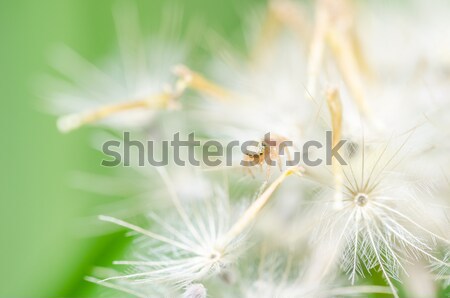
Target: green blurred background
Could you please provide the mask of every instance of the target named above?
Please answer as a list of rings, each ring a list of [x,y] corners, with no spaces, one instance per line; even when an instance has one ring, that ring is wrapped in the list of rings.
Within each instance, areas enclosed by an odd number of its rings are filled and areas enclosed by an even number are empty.
[[[101,158],[89,145],[90,129],[83,129],[68,135],[62,135],[56,130],[54,117],[42,112],[44,99],[37,96],[34,88],[41,75],[50,72],[48,55],[53,45],[62,43],[66,44],[94,63],[117,48],[112,12],[115,0],[18,0],[12,1],[0,0],[0,86],[2,105],[0,118],[2,131],[1,142],[1,190],[0,225],[1,232],[0,255],[0,297],[95,297],[95,288],[82,280],[94,265],[107,264],[124,246],[123,234],[90,238],[76,236],[76,224],[101,198],[89,193],[75,190],[68,183],[70,174],[74,171],[108,173],[99,166]],[[168,3],[173,6],[183,5],[184,24],[188,24],[194,18],[231,39],[242,40],[241,27],[243,12],[257,1],[247,1],[243,8],[241,1],[179,0]],[[139,8],[143,30],[147,35],[156,33],[161,25],[162,12],[168,1],[160,0],[136,1]]]

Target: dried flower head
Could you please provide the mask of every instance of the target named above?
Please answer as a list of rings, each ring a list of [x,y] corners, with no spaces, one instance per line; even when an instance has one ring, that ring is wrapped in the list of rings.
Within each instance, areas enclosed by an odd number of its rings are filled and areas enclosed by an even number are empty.
[[[398,297],[396,289],[392,280],[400,280],[400,273],[408,274],[404,264],[424,258],[433,263],[437,263],[444,267],[449,265],[438,257],[438,242],[442,245],[449,245],[449,240],[445,238],[444,232],[449,223],[445,220],[435,222],[435,208],[431,207],[432,194],[426,191],[426,187],[408,179],[407,175],[401,172],[401,163],[405,162],[404,151],[405,141],[390,154],[389,143],[378,149],[362,144],[359,157],[353,157],[347,166],[342,166],[343,181],[340,189],[336,190],[335,186],[331,184],[332,192],[326,196],[333,196],[336,191],[340,192],[340,204],[336,205],[336,201],[328,199],[320,207],[319,211],[323,219],[321,230],[320,239],[332,239],[333,248],[324,275],[338,259],[342,259],[342,267],[349,275],[353,284],[358,274],[364,276],[364,269],[379,268],[382,272],[396,297]],[[426,203],[422,201],[424,196],[428,196]]]

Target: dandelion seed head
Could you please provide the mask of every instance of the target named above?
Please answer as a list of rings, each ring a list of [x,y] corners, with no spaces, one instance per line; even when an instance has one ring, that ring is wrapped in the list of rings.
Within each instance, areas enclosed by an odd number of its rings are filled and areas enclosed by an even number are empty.
[[[157,94],[165,94],[167,90],[167,84],[171,84],[175,80],[170,70],[173,65],[184,60],[187,55],[187,44],[177,41],[179,14],[176,10],[170,13],[170,20],[167,25],[173,30],[163,37],[155,37],[150,40],[145,40],[141,33],[137,8],[131,3],[123,2],[115,7],[114,12],[119,48],[117,53],[110,55],[106,62],[95,65],[78,54],[75,50],[63,45],[55,48],[51,57],[51,62],[55,70],[67,79],[48,77],[46,84],[52,86],[52,93],[45,92],[44,97],[49,98],[48,109],[58,115],[64,115],[58,122],[58,127],[61,132],[68,132],[86,124],[94,124],[121,130],[141,128],[152,124],[155,119],[155,108],[142,106],[132,109],[121,108],[109,112],[108,118],[103,112],[90,119],[90,113],[111,106],[127,105],[131,102],[139,100],[145,100]],[[179,105],[173,100],[169,100],[164,106],[169,109],[176,109]]]
[[[424,258],[431,262],[446,263],[438,258],[436,240],[444,244],[449,242],[442,234],[429,227],[428,222],[430,218],[434,218],[433,212],[418,200],[418,191],[408,176],[398,172],[401,164],[408,162],[403,149],[408,144],[406,140],[398,145],[386,144],[380,148],[374,147],[367,144],[363,144],[360,151],[350,159],[348,165],[342,166],[343,184],[341,189],[332,188],[331,193],[338,191],[342,192],[342,203],[339,209],[331,208],[327,211],[320,210],[323,219],[321,232],[328,236],[334,246],[332,256],[325,267],[328,271],[340,260],[343,268],[348,274],[353,283],[358,275],[363,276],[363,268],[370,269],[379,267],[395,294],[396,290],[391,280],[400,280],[400,273],[408,274],[404,263]],[[439,226],[447,223],[438,221]],[[324,202],[325,206],[332,204]],[[326,236],[322,235],[320,239]]]
[[[104,281],[119,280],[123,279],[137,284],[160,284],[177,289],[184,288],[196,282],[218,274],[235,262],[244,246],[245,234],[240,234],[226,241],[223,240],[231,226],[235,210],[230,205],[228,195],[218,187],[213,187],[213,196],[195,201],[183,201],[179,198],[172,180],[167,175],[166,171],[160,170],[161,178],[168,188],[172,204],[176,212],[173,216],[167,216],[163,218],[156,213],[152,213],[147,216],[154,222],[153,229],[148,230],[133,224],[108,216],[101,216],[102,220],[127,228],[140,235],[136,240],[132,250],[135,260],[116,261],[114,264],[131,268],[133,272],[108,278]]]
[[[180,105],[179,98],[187,88],[191,88],[193,100],[186,117],[176,117],[183,129],[200,130],[203,135],[232,140],[260,142],[246,156],[259,160],[266,152],[262,138],[266,132],[299,145],[306,140],[323,140],[324,130],[331,128],[338,136],[333,145],[344,137],[349,139],[346,155],[347,164],[332,164],[302,171],[289,169],[269,184],[264,183],[254,202],[243,212],[237,212],[226,190],[194,182],[180,169],[171,177],[161,168],[157,169],[163,191],[152,185],[149,194],[160,197],[171,204],[171,211],[154,208],[145,218],[148,222],[138,225],[110,216],[100,216],[102,220],[124,227],[137,236],[131,246],[132,260],[115,261],[122,271],[91,281],[141,297],[149,296],[148,288],[167,288],[185,298],[205,298],[209,281],[221,292],[228,290],[239,297],[333,297],[380,291],[398,296],[395,280],[399,281],[408,274],[407,262],[430,262],[438,278],[448,282],[448,261],[438,249],[448,249],[448,209],[433,211],[430,207],[435,201],[430,180],[435,177],[422,171],[426,163],[436,172],[436,160],[424,145],[439,146],[445,113],[429,113],[431,106],[440,108],[448,93],[448,65],[437,51],[446,50],[433,45],[442,40],[441,33],[428,27],[420,32],[420,51],[413,47],[407,52],[397,30],[390,30],[398,15],[391,15],[375,29],[360,20],[364,14],[354,13],[351,1],[318,1],[314,21],[305,18],[300,4],[285,0],[271,2],[267,16],[259,26],[261,38],[247,60],[221,43],[215,46],[215,55],[206,76],[185,66],[173,66],[181,62],[167,57],[178,47],[170,47],[149,58],[143,45],[132,38],[136,11],[128,11],[129,26],[119,29],[124,73],[111,77],[72,53],[78,63],[59,69],[88,91],[70,95],[64,94],[60,106],[77,113],[60,119],[57,127],[65,132],[118,111],[126,112],[105,122],[109,126],[122,128],[132,124],[145,129],[153,122],[156,112],[149,109],[149,102],[159,109],[177,109]],[[293,172],[315,185],[295,181],[279,208],[273,206],[261,227],[264,242],[275,242],[266,235],[277,234],[283,241],[267,244],[272,249],[295,248],[283,253],[283,260],[279,262],[262,258],[256,274],[238,278],[237,287],[226,274],[240,265],[238,261],[250,244],[247,233],[274,191]],[[368,272],[380,270],[390,290],[375,287],[332,288],[329,281],[338,273],[339,264],[353,285]],[[408,132],[418,130],[424,120],[441,124],[430,139],[426,132],[413,143]],[[414,28],[410,45],[417,44],[415,18],[400,20],[401,28]],[[106,105],[109,110],[96,110],[96,115],[84,114],[79,105],[97,107]],[[409,151],[425,155],[425,163],[415,163]],[[305,268],[291,259],[299,256],[305,257],[311,264]],[[92,76],[73,75],[79,67]],[[435,103],[430,104],[430,90],[438,95]],[[438,27],[448,33],[447,23],[442,21]],[[424,87],[427,78],[433,79],[429,89]],[[148,99],[153,92],[158,94],[156,102]],[[161,135],[173,126],[159,127]],[[311,156],[323,158],[322,152],[313,152]],[[380,84],[369,84],[375,77]],[[255,268],[256,258],[248,262]],[[372,20],[378,13],[369,11]],[[362,55],[367,45],[369,56]],[[239,187],[251,189],[239,181]],[[153,43],[150,53],[159,46]],[[136,103],[129,109],[128,100]],[[448,190],[441,191],[447,199]]]
[[[369,202],[369,198],[367,194],[359,193],[355,195],[355,197],[354,201],[357,206],[362,207],[367,206],[365,205]]]

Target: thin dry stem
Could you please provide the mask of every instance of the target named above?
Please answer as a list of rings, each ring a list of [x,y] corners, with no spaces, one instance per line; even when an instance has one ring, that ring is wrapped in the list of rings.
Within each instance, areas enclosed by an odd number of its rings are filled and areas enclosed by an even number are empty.
[[[348,35],[337,30],[333,30],[328,36],[328,40],[338,66],[345,82],[360,112],[365,116],[369,116],[369,109],[366,102],[366,97],[364,89],[364,85],[361,78],[362,78],[361,74],[351,41]]]
[[[333,137],[332,142],[333,146],[337,145],[341,139],[342,135],[342,116],[343,112],[339,92],[336,88],[328,89],[327,96],[327,103],[330,113],[333,133]]]
[[[168,92],[161,92],[163,93],[141,99],[129,101],[103,106],[93,110],[76,114],[72,114],[64,116],[58,119],[57,127],[62,132],[69,132],[78,128],[84,125],[96,122],[118,113],[131,110],[140,109],[155,109],[164,108],[169,105],[170,100],[174,98],[174,95]]]
[[[310,47],[309,57],[308,70],[307,96],[314,100],[316,95],[317,83],[319,73],[322,66],[325,47],[326,34],[329,27],[329,19],[328,14],[326,9],[321,8],[321,6],[319,3],[316,14],[316,18],[313,35]]]
[[[204,93],[216,99],[225,100],[229,100],[232,96],[231,92],[212,82],[207,79],[198,73],[191,70],[183,65],[179,65],[174,68],[173,72],[180,78],[181,84],[185,84],[185,86],[197,91]]]
[[[271,197],[274,192],[282,183],[286,178],[292,174],[299,174],[300,168],[290,168],[283,172],[250,206],[239,219],[230,229],[225,235],[222,240],[223,245],[226,245],[238,237],[253,221],[263,208],[269,201]]]
[[[323,61],[325,46],[329,47],[346,84],[358,108],[363,115],[369,117],[369,110],[366,101],[364,86],[362,79],[362,73],[370,74],[370,69],[369,65],[364,57],[360,44],[355,32],[352,9],[347,0],[322,0],[318,1],[315,26],[313,37],[311,44],[308,71],[309,78],[307,88],[308,96],[314,97],[316,93],[318,77]]]
[[[225,100],[231,98],[231,93],[219,86],[209,81],[199,74],[190,70],[184,66],[175,66],[174,71],[179,78],[175,84],[174,91],[171,87],[159,94],[140,99],[132,100],[100,107],[90,111],[74,114],[67,115],[59,118],[57,123],[58,129],[62,132],[69,132],[79,128],[84,125],[96,122],[111,116],[115,114],[131,110],[142,109],[162,109],[174,107],[176,106],[175,102],[185,91],[189,87],[193,89],[209,95],[216,99]]]
[[[333,135],[332,143],[333,147],[337,145],[341,139],[342,133],[342,105],[340,99],[339,93],[337,89],[334,88],[327,91],[327,102],[331,117],[331,120]],[[336,160],[332,160],[332,169],[334,178],[335,190],[335,195],[334,197],[337,208],[341,207],[343,198],[342,191],[343,182],[342,169],[339,163],[336,162]]]

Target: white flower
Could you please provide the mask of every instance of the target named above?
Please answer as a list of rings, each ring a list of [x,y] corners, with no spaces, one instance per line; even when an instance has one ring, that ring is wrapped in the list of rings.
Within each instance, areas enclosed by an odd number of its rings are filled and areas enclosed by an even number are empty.
[[[67,47],[61,47],[53,56],[53,64],[56,70],[68,80],[52,79],[53,92],[50,96],[53,110],[58,114],[69,114],[60,118],[58,122],[58,128],[63,132],[71,131],[85,124],[97,122],[108,127],[119,128],[131,128],[142,127],[151,123],[156,109],[176,108],[177,90],[172,89],[168,86],[173,83],[172,67],[185,59],[187,47],[179,42],[171,42],[170,38],[176,39],[176,30],[180,17],[177,13],[170,14],[170,23],[168,27],[174,31],[169,33],[175,35],[170,37],[166,35],[161,38],[155,38],[147,43],[141,35],[137,8],[127,1],[117,3],[114,11],[119,43],[119,53],[109,60],[107,65],[99,68],[84,59],[73,50]]]
[[[265,190],[235,222],[232,221],[234,213],[229,204],[227,195],[223,193],[216,193],[214,197],[190,207],[188,211],[179,198],[171,181],[163,169],[159,171],[168,189],[173,204],[179,218],[173,224],[168,222],[167,219],[155,214],[150,215],[161,228],[163,232],[154,232],[110,216],[100,216],[101,220],[113,223],[131,230],[146,238],[143,243],[145,247],[143,251],[139,256],[140,260],[134,261],[118,261],[114,264],[132,266],[136,267],[137,273],[128,274],[110,277],[102,280],[108,282],[120,279],[126,279],[138,284],[145,284],[156,283],[168,285],[175,288],[185,287],[196,281],[202,280],[219,273],[225,268],[236,261],[244,244],[245,233],[259,212],[267,203],[271,195],[287,176],[294,173],[298,173],[296,169],[290,169],[286,171]]]
[[[195,281],[217,273],[230,264],[235,260],[236,251],[239,246],[240,238],[223,246],[218,242],[230,226],[231,210],[225,193],[216,193],[214,197],[200,202],[202,204],[196,204],[188,209],[193,213],[188,213],[187,209],[176,193],[168,177],[161,171],[165,183],[170,183],[168,187],[173,205],[177,211],[178,219],[172,223],[168,222],[167,217],[162,217],[156,214],[151,214],[150,217],[160,226],[161,232],[154,232],[109,216],[100,216],[101,220],[114,223],[134,231],[150,240],[143,242],[146,246],[137,261],[118,261],[114,264],[136,266],[138,273],[112,277],[106,280],[123,279],[129,279],[136,283],[158,283],[169,284],[175,287],[184,287]]]
[[[436,278],[447,284],[449,279],[449,184],[443,178],[448,167],[448,106],[446,102],[449,93],[447,52],[449,48],[448,4],[438,0],[425,7],[416,0],[413,4],[423,9],[421,17],[398,17],[398,13],[379,16],[378,4],[369,3],[356,8],[349,0],[317,0],[313,20],[309,21],[309,7],[287,0],[273,0],[259,27],[258,37],[249,59],[238,56],[221,43],[216,45],[211,70],[212,80],[184,66],[173,67],[175,60],[162,58],[156,73],[141,68],[147,61],[142,45],[128,53],[137,40],[133,30],[136,11],[128,10],[121,36],[125,67],[124,75],[115,82],[81,60],[73,68],[85,65],[92,76],[81,77],[68,74],[93,94],[81,95],[83,108],[74,106],[73,96],[64,95],[60,105],[73,114],[60,120],[60,129],[66,131],[106,118],[108,125],[124,128],[134,124],[148,134],[148,123],[156,124],[159,137],[171,130],[190,129],[216,140],[257,141],[254,154],[245,154],[249,158],[259,158],[264,154],[276,155],[266,149],[264,134],[269,133],[279,141],[293,141],[294,148],[309,140],[323,141],[326,130],[333,130],[332,146],[347,138],[345,166],[333,160],[331,166],[281,169],[282,173],[269,184],[270,168],[255,200],[243,213],[230,206],[230,195],[221,188],[211,187],[187,171],[174,169],[170,179],[165,169],[158,168],[174,209],[174,215],[159,209],[149,215],[153,224],[148,229],[111,216],[100,216],[102,220],[127,228],[139,236],[131,248],[135,259],[114,262],[126,269],[122,273],[102,274],[91,281],[141,297],[167,291],[189,298],[203,298],[216,292],[242,297],[327,297],[361,295],[371,292],[390,293],[399,298],[396,281],[402,282],[411,271],[411,265],[428,264]],[[314,184],[292,183],[285,189],[278,206],[273,206],[260,223],[263,241],[257,248],[284,249],[282,261],[253,258],[252,253],[242,254],[250,241],[249,229],[281,184],[291,173],[310,179]],[[187,95],[192,101],[171,118],[164,117],[164,123],[151,122],[156,109],[178,108],[179,99],[187,88],[197,92]],[[355,284],[358,277],[376,270],[380,270],[390,288]],[[337,286],[329,281],[339,272],[338,263],[348,275],[353,286]],[[231,266],[241,269],[235,284],[227,283],[224,277]],[[153,198],[161,197],[161,189],[151,184],[146,193]],[[233,185],[250,194],[250,183],[241,179]],[[244,275],[245,267],[256,268],[260,261],[258,273]],[[323,151],[307,152],[324,160]],[[138,168],[143,177],[150,177],[147,170]],[[296,256],[307,262],[300,267]],[[237,263],[240,257],[247,257],[247,262]],[[363,135],[362,145],[354,140]],[[431,283],[423,281],[432,293]],[[181,58],[177,48],[173,57]],[[95,105],[89,100],[99,96]],[[436,6],[441,10],[434,18]]]
[[[392,280],[400,280],[400,272],[408,274],[404,264],[423,257],[442,266],[449,266],[445,262],[437,257],[438,250],[437,241],[443,245],[448,245],[450,241],[443,236],[449,225],[447,220],[440,221],[435,215],[436,208],[432,203],[433,198],[431,193],[425,191],[418,181],[410,181],[404,174],[396,172],[400,167],[399,162],[406,162],[404,154],[405,141],[390,153],[389,143],[379,148],[368,146],[363,144],[358,155],[348,160],[348,166],[342,166],[343,184],[341,191],[341,204],[336,205],[336,201],[330,198],[336,191],[326,194],[327,200],[319,206],[323,222],[316,237],[329,245],[330,253],[324,275],[328,273],[331,267],[337,259],[341,258],[343,268],[354,282],[358,274],[363,275],[363,269],[379,268],[397,298],[398,296]],[[336,189],[333,184],[331,188]],[[437,208],[439,213],[441,208]]]

